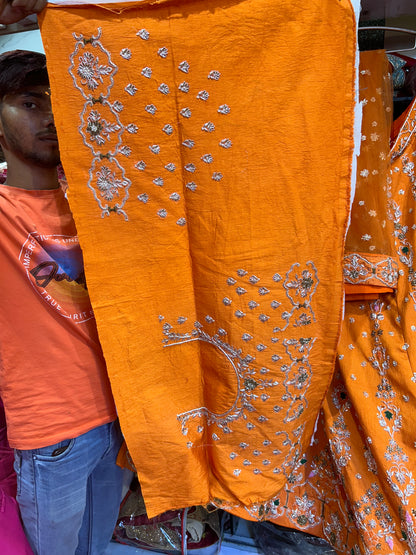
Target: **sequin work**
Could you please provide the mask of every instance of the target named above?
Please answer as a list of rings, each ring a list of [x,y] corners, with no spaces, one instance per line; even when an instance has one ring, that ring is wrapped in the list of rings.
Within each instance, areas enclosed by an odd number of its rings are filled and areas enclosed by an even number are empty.
[[[387,236],[378,235],[381,242],[375,241],[377,256],[349,254],[344,266],[344,275],[351,285],[349,298],[354,297],[352,288],[358,288],[356,298],[346,302],[344,323],[338,349],[337,370],[323,405],[314,438],[292,480],[288,480],[282,493],[261,506],[247,507],[252,516],[261,511],[264,516],[278,523],[323,537],[341,554],[413,555],[416,551],[416,476],[414,418],[414,394],[416,379],[415,333],[416,329],[416,286],[413,254],[416,242],[414,215],[413,175],[410,166],[416,159],[416,101],[412,102],[410,110],[398,125],[398,135],[388,156],[389,163],[376,181],[372,182],[372,191],[361,190],[359,199],[377,204],[389,222]],[[384,52],[362,52],[362,94],[371,99],[375,96],[387,69]],[[377,239],[379,221],[366,230]],[[382,149],[388,150],[389,130],[385,128]],[[390,104],[383,105],[383,96],[379,95],[381,114]],[[362,169],[366,159],[365,153],[359,163]],[[389,290],[379,293],[380,289],[387,285]],[[380,276],[379,268],[385,268]]]

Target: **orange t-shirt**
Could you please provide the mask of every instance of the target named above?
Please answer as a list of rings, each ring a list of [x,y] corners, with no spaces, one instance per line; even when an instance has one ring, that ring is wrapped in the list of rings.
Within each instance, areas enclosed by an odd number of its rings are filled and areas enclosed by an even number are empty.
[[[5,407],[10,445],[20,449],[35,449],[77,436],[116,418],[116,413],[84,276],[82,255],[73,219],[65,196],[61,189],[32,191],[0,185],[0,268],[0,288],[2,295],[0,306],[0,391]]]

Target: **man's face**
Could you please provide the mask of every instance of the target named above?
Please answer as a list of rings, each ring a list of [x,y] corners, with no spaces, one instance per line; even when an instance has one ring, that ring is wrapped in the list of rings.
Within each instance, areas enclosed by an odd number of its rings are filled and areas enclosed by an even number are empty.
[[[35,85],[15,94],[6,95],[0,105],[0,142],[7,160],[9,154],[27,164],[39,167],[48,168],[56,167],[60,161],[58,141],[52,113],[49,87],[41,85]]]

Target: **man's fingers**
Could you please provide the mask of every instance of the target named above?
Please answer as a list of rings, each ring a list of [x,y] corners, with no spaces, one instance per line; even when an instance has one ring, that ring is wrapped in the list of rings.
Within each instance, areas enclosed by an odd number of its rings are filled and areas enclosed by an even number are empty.
[[[33,13],[38,13],[47,5],[47,0],[0,0],[0,23],[5,24],[9,24],[14,23]]]
[[[28,14],[33,13],[37,13],[41,11],[47,4],[47,0],[13,0],[9,3],[11,3],[12,8],[21,8],[25,10]]]

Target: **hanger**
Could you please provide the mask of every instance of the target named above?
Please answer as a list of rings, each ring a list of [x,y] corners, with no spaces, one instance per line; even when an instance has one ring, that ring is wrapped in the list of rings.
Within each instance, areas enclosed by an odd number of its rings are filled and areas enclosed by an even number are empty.
[[[375,30],[390,31],[403,33],[413,35],[415,38],[415,42],[413,46],[406,48],[392,49],[386,50],[387,53],[391,53],[395,52],[406,51],[416,49],[416,30],[387,26],[380,26],[360,26],[357,31],[368,30]]]

